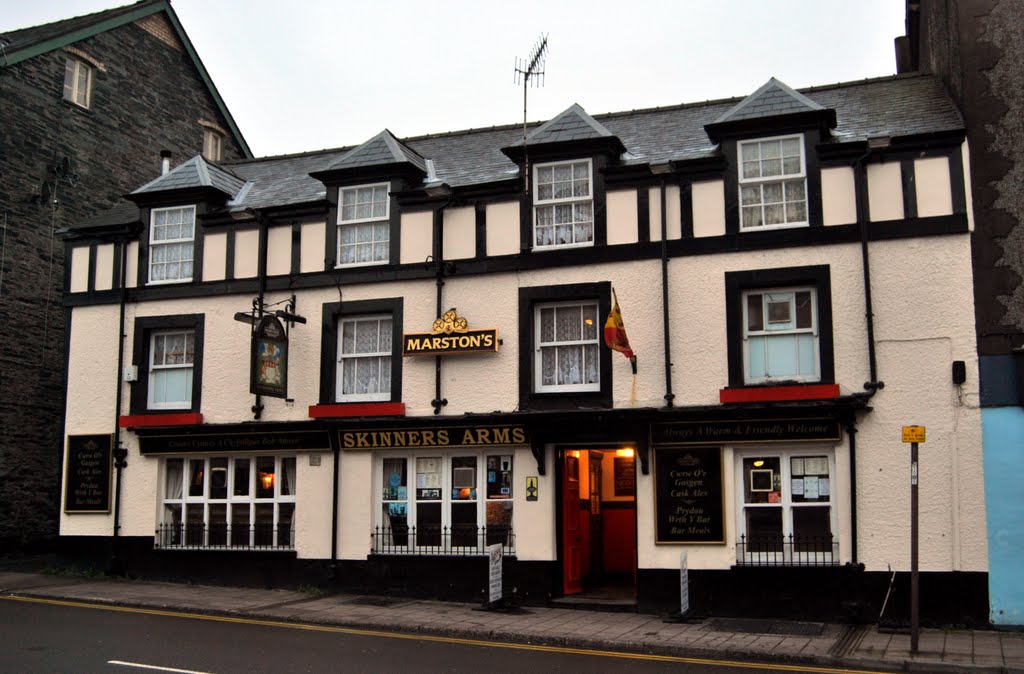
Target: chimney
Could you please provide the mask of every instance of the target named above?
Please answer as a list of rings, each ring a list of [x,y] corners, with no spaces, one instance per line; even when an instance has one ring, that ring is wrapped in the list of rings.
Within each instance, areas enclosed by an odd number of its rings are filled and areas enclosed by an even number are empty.
[[[163,150],[160,152],[161,162],[161,175],[165,175],[169,172],[170,168],[170,162],[172,154],[170,150]]]

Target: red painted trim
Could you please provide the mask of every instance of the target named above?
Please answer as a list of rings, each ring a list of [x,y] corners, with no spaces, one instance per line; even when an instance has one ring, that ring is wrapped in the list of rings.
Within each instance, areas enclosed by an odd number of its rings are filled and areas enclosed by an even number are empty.
[[[118,424],[119,428],[153,427],[193,425],[203,424],[203,413],[176,413],[174,414],[159,414],[125,415],[119,417]]]
[[[405,416],[406,411],[405,404],[401,402],[386,402],[374,403],[346,403],[313,405],[309,407],[309,418],[362,417],[391,416]]]
[[[835,384],[820,384],[818,385],[800,385],[741,388],[728,388],[720,390],[720,403],[739,403],[808,400],[836,398],[840,395],[839,386]]]

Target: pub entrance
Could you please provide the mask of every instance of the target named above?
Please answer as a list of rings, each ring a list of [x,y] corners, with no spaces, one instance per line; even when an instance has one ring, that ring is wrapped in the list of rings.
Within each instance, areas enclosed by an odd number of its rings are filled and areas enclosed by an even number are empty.
[[[563,575],[563,598],[559,603],[600,604],[634,606],[636,597],[636,558],[637,554],[636,511],[636,452],[630,448],[611,449],[567,448],[560,451],[560,499],[561,543],[559,552]]]

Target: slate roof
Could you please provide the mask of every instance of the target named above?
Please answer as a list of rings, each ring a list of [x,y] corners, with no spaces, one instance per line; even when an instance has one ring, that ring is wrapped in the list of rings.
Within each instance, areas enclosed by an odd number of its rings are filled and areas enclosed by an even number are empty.
[[[13,30],[0,34],[0,68],[8,67],[47,52],[62,48],[155,14],[164,14],[226,123],[245,156],[252,157],[252,152],[170,4],[170,0],[141,0],[133,4],[40,25]]]
[[[234,199],[247,182],[228,170],[206,160],[201,155],[197,155],[163,175],[132,192],[131,195],[142,195],[175,190],[211,187]]]
[[[784,83],[772,77],[756,91],[744,99],[713,122],[715,124],[787,114],[799,112],[823,110],[823,106],[794,90]]]
[[[827,143],[862,142],[873,136],[885,135],[895,138],[926,133],[963,130],[963,119],[938,79],[925,75],[911,74],[805,89],[800,94],[812,104],[836,111],[837,125]],[[718,155],[718,147],[709,139],[705,126],[721,118],[749,97],[593,116],[593,121],[621,140],[627,149],[620,161],[626,165],[641,165],[672,160],[694,160]],[[452,132],[404,139],[401,144],[416,155],[433,161],[437,178],[454,188],[517,178],[518,166],[500,151],[522,140],[522,125],[514,125]],[[308,174],[327,170],[360,146],[291,155],[227,162],[221,165],[237,179],[251,183],[241,199],[231,205],[235,208],[263,208],[316,202],[326,197],[325,185]],[[545,125],[533,124],[534,132]]]
[[[611,132],[592,117],[577,103],[572,106],[528,134],[526,140],[528,146],[552,143],[600,138],[609,138],[615,136]],[[521,140],[513,145],[522,145]]]
[[[330,170],[345,169],[408,163],[413,165],[425,173],[427,171],[425,159],[397,139],[388,129],[384,130],[369,140],[349,151],[336,162],[329,167]]]

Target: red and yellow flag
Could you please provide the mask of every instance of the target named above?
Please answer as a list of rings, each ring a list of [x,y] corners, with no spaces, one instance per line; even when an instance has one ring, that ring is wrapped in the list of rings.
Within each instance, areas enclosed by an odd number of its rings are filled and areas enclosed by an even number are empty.
[[[606,345],[613,350],[623,353],[630,361],[634,375],[637,371],[636,357],[630,346],[617,300],[617,296],[613,288],[613,306],[604,326],[604,334]]]

